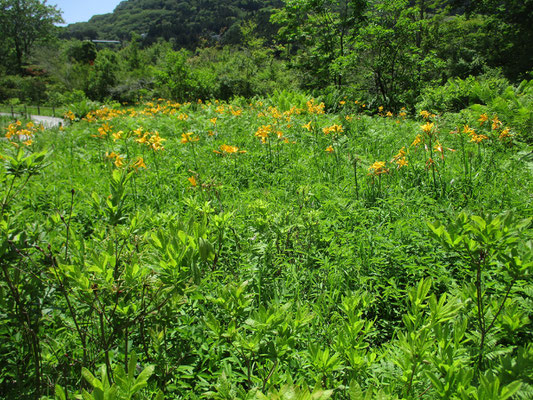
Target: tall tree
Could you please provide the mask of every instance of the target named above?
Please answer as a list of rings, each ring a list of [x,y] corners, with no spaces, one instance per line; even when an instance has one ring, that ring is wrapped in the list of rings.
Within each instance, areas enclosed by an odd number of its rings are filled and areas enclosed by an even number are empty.
[[[337,65],[351,50],[353,39],[364,20],[363,16],[368,2],[367,0],[285,0],[283,8],[273,15],[272,21],[280,25],[279,38],[293,48],[288,51],[298,54],[296,65],[306,73],[307,86],[315,88],[333,85],[340,87],[343,83],[343,76],[342,71]]]
[[[20,72],[26,58],[30,53],[33,47],[36,43],[45,41],[51,39],[57,30],[54,24],[63,22],[61,11],[56,8],[56,6],[47,5],[46,0],[42,1],[36,0],[0,0],[0,36],[3,40],[5,45],[0,49],[3,51],[2,58],[3,62],[11,63],[10,67],[14,66],[18,73]]]
[[[488,62],[492,66],[501,67],[506,76],[512,80],[525,79],[533,68],[533,52],[530,47],[533,42],[533,0],[479,0],[472,3],[473,10],[486,17],[486,32],[492,39],[491,47],[485,49]]]

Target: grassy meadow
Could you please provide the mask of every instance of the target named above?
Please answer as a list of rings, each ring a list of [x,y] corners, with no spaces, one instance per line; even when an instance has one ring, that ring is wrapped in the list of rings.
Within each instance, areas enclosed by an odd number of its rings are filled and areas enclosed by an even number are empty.
[[[330,111],[318,100],[285,91],[264,99],[179,103],[159,99],[130,107],[104,106],[83,115],[67,112],[68,124],[62,129],[41,130],[31,124],[7,125],[0,146],[1,217],[0,352],[5,363],[0,374],[0,398],[23,399],[353,399],[526,399],[533,395],[532,296],[532,156],[520,133],[495,114],[470,112],[436,115],[426,111],[394,113],[345,97]]]

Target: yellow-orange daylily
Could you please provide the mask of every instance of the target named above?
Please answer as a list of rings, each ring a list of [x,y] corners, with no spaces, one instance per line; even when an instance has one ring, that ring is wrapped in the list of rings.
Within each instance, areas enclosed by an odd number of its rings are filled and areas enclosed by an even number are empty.
[[[114,157],[114,163],[117,168],[119,168],[123,166],[124,164],[124,157],[114,152],[110,152],[112,153],[106,153],[106,157],[110,159],[113,159]]]
[[[114,141],[118,140],[122,138],[123,131],[117,131],[119,132],[114,132],[112,133],[113,139]]]
[[[425,119],[430,119],[428,118],[432,115],[426,110],[422,110],[420,113],[421,116]]]
[[[261,125],[263,126],[259,127],[255,134],[255,136],[260,138],[260,139],[263,144],[266,143],[267,140],[269,135],[272,131],[272,126],[270,125]]]
[[[332,126],[326,127],[322,129],[324,134],[336,133],[340,133],[343,132],[343,126],[341,125],[333,124]]]
[[[165,139],[160,137],[158,132],[156,130],[152,135],[149,140],[149,144],[152,149],[156,151],[160,150],[164,150],[164,147],[162,146],[162,142],[167,140]],[[195,139],[198,140],[198,138]]]
[[[492,130],[496,130],[500,128],[502,126],[502,122],[499,120],[497,115],[496,114],[492,120]]]
[[[145,168],[147,168],[145,163],[143,157],[139,157],[133,165],[133,167],[136,171],[141,168],[147,169]]]
[[[481,134],[477,134],[473,133],[471,136],[471,138],[470,142],[478,143],[478,144],[482,142],[483,140],[488,139],[488,136]]]
[[[417,147],[422,141],[422,137],[419,133],[415,138],[411,145],[413,147]]]
[[[463,133],[470,135],[475,134],[475,133],[474,129],[469,127],[468,125],[464,125],[463,129]]]
[[[507,126],[505,129],[503,129],[499,136],[500,141],[501,140],[504,140],[506,138],[511,138],[512,136],[512,134],[510,134],[510,130]]]
[[[405,157],[406,153],[406,151],[405,147],[406,146],[402,147],[396,155],[392,158],[391,162],[396,162],[400,159]]]
[[[215,153],[222,154],[229,154],[242,153],[246,153],[246,151],[244,150],[240,150],[239,152],[239,148],[237,146],[233,146],[224,144],[220,146],[221,151],[213,150]]]
[[[390,172],[389,171],[389,169],[385,168],[386,163],[383,161],[375,161],[368,169],[370,175],[379,175]]]
[[[426,122],[425,124],[421,126],[421,128],[426,134],[430,134],[431,130],[432,131],[434,124],[435,123]]]
[[[182,134],[181,143],[184,144],[192,142],[200,141],[198,136],[192,136],[195,134],[192,132],[187,132],[189,133],[184,133]]]
[[[408,166],[408,162],[406,158],[404,157],[402,157],[397,160],[396,159],[396,163],[398,167],[398,169],[399,169],[405,166]]]

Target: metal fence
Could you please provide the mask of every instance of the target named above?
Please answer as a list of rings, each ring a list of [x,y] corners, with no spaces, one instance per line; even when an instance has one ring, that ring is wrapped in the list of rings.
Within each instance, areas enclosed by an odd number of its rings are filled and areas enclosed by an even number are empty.
[[[19,118],[30,119],[30,115],[38,115],[56,117],[62,117],[65,111],[66,111],[64,107],[54,107],[35,105],[5,105],[0,104],[0,113],[5,114],[9,114],[13,118]]]

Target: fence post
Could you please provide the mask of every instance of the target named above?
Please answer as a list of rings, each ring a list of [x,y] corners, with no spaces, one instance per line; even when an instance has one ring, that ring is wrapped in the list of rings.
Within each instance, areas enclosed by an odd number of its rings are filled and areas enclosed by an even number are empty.
[[[40,105],[38,103],[37,108],[38,113],[36,114],[41,115],[40,109]]]
[[[56,115],[55,114],[55,106],[52,106],[53,115],[54,119]]]
[[[27,107],[28,106],[24,105],[24,116],[27,120],[28,118],[28,116]]]
[[[13,119],[14,117],[14,112],[13,105],[10,106],[11,111],[11,115]]]

